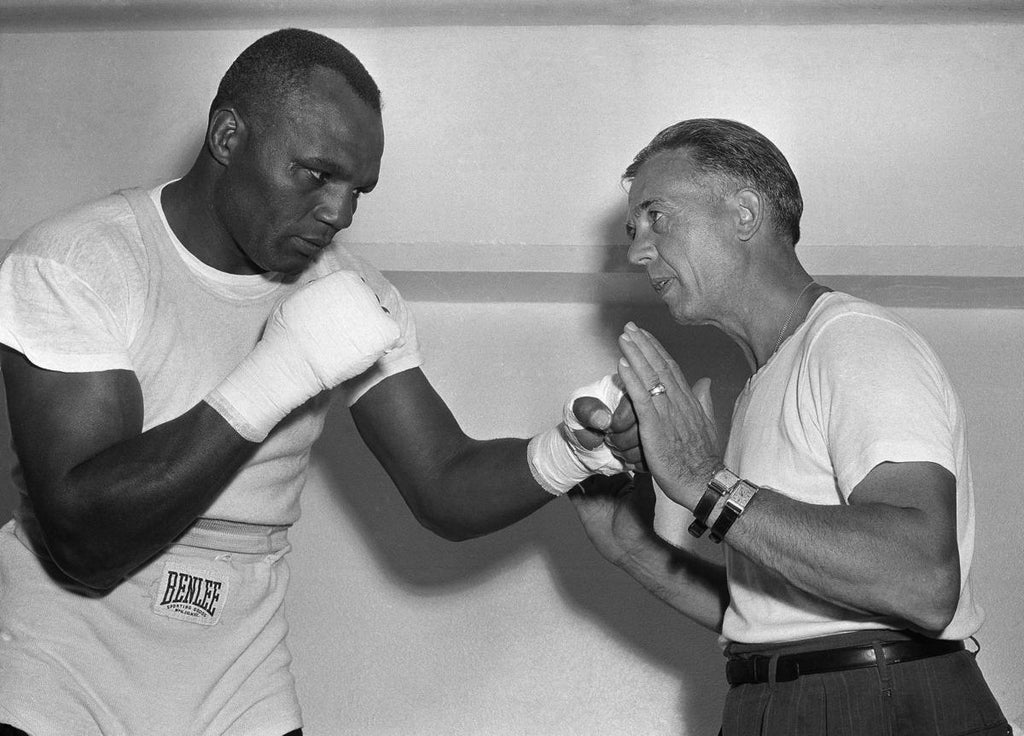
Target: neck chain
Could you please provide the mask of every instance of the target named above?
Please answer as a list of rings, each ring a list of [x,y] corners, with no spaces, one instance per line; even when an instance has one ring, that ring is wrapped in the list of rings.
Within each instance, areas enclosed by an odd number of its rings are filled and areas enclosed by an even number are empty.
[[[794,316],[803,296],[811,287],[816,285],[816,282],[813,280],[805,285],[796,298],[790,311],[779,333],[773,349],[769,356],[773,355],[779,348],[782,342],[786,332]]]

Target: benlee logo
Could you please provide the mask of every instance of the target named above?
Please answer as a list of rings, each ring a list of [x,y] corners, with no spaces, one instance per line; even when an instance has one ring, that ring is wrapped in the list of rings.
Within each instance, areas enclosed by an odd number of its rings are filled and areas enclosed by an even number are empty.
[[[225,602],[228,588],[226,576],[222,573],[205,568],[197,567],[181,562],[167,561],[154,601],[153,609],[156,614],[205,625],[212,625],[218,622]]]

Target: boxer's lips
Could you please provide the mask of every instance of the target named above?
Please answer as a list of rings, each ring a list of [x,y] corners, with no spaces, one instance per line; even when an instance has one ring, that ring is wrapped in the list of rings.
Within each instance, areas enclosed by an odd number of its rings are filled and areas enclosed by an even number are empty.
[[[302,240],[318,249],[322,249],[328,246],[331,242],[330,238],[326,239],[307,236],[297,236]]]
[[[295,236],[295,238],[300,244],[300,248],[306,256],[312,257],[324,249],[332,241],[313,237]]]

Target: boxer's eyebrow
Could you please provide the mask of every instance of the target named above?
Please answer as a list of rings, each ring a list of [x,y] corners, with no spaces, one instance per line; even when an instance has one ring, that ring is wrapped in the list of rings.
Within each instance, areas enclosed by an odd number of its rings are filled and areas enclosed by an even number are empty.
[[[372,191],[377,185],[377,180],[375,179],[364,184],[354,181],[348,168],[340,162],[317,155],[299,158],[298,162],[302,167],[317,169],[329,174],[334,177],[353,184],[361,194],[366,194]]]
[[[341,164],[335,161],[318,156],[312,156],[310,157],[304,157],[301,161],[302,165],[316,168],[332,174],[345,174],[345,169]]]

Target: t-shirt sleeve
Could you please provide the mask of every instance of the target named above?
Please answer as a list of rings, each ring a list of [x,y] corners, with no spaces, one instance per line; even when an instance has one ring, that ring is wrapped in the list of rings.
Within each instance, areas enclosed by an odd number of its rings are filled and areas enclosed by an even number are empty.
[[[410,309],[395,287],[382,277],[379,284],[368,278],[368,282],[375,291],[383,306],[397,323],[400,329],[400,337],[397,344],[364,373],[348,381],[344,385],[347,406],[351,406],[370,389],[388,377],[403,371],[420,366],[423,362],[418,343],[414,319]]]
[[[808,364],[819,425],[824,436],[840,492],[847,500],[854,489],[874,467],[884,462],[933,462],[956,474],[955,433],[955,399],[942,367],[926,343],[909,328],[896,322],[871,315],[851,315],[838,318],[824,328],[812,347]]]
[[[86,372],[115,369],[131,369],[123,317],[116,316],[108,303],[82,278],[65,265],[54,259],[13,251],[0,264],[0,342],[23,354],[34,364],[45,369],[66,372]]]

